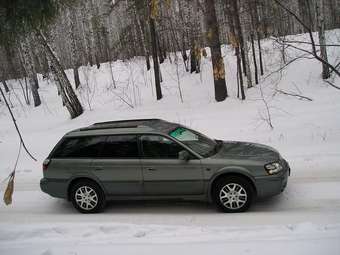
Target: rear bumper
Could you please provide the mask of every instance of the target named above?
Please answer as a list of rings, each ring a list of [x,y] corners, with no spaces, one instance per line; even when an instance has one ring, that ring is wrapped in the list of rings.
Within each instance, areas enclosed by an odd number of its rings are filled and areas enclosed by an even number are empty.
[[[67,191],[68,185],[67,181],[56,179],[50,179],[42,178],[40,181],[40,187],[42,191],[48,194],[53,197],[67,199]]]
[[[263,176],[255,178],[255,184],[257,191],[257,197],[260,198],[274,196],[279,194],[284,191],[286,187],[288,182],[288,178],[290,175],[290,170],[291,172],[289,165],[285,160],[283,164],[284,165],[284,169],[279,174],[270,176]]]

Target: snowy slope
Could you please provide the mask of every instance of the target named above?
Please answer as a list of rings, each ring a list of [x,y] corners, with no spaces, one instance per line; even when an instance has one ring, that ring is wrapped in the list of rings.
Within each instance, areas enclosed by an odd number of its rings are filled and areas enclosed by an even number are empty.
[[[54,84],[41,80],[40,93],[44,104],[37,108],[23,106],[20,86],[17,81],[9,81],[15,92],[10,95],[15,115],[27,145],[39,161],[33,162],[22,152],[17,170],[14,203],[10,206],[0,205],[0,254],[92,254],[99,251],[104,254],[138,254],[188,252],[197,254],[235,252],[239,254],[268,254],[274,252],[278,254],[340,254],[340,141],[340,92],[322,81],[320,64],[314,60],[304,59],[297,60],[281,72],[270,73],[278,69],[282,60],[272,41],[268,39],[263,41],[266,77],[261,77],[261,83],[254,88],[247,90],[247,101],[243,102],[237,99],[235,60],[231,47],[223,47],[226,67],[227,83],[230,97],[222,103],[215,103],[210,59],[203,59],[202,74],[187,74],[180,62],[178,69],[184,103],[180,102],[176,66],[168,61],[161,65],[164,82],[162,86],[164,98],[156,103],[151,70],[147,73],[142,59],[136,58],[127,62],[118,61],[111,64],[117,88],[113,88],[109,64],[103,64],[100,69],[89,67],[82,67],[80,72],[83,85],[78,93],[86,112],[77,119],[70,120],[58,97]],[[213,206],[199,203],[129,202],[110,203],[106,211],[99,215],[79,215],[68,202],[52,198],[40,192],[39,181],[42,176],[41,163],[54,145],[67,131],[99,121],[155,117],[182,123],[201,131],[214,138],[258,142],[270,145],[278,149],[291,165],[292,174],[286,191],[279,196],[256,203],[248,213],[232,215],[217,213]],[[6,109],[2,106],[0,112],[0,176],[3,180],[13,168],[19,147],[18,139]],[[327,32],[329,42],[339,43],[340,29]],[[329,49],[330,62],[339,62],[340,50],[334,47]],[[313,99],[309,101],[277,93],[276,89],[291,93],[297,93]],[[268,117],[265,102],[269,105],[270,116],[274,129],[270,128],[266,121]],[[287,55],[290,60],[299,53],[288,50]],[[305,35],[291,37],[300,41]],[[340,87],[340,79],[332,81]],[[133,108],[122,101],[120,97],[124,98]],[[1,183],[2,192],[6,183]]]

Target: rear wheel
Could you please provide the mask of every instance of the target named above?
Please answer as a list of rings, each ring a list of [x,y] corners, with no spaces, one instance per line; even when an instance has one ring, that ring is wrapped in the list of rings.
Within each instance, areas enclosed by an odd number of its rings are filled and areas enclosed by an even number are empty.
[[[105,198],[104,194],[102,190],[96,183],[89,180],[84,180],[76,183],[72,186],[70,196],[72,202],[74,206],[79,212],[84,213],[95,213],[99,212],[104,208],[105,204]]]
[[[236,176],[231,176],[218,180],[214,188],[213,194],[213,198],[215,203],[218,207],[218,208],[224,212],[233,213],[246,211],[250,206],[252,202],[255,192],[252,186],[249,181],[244,178]]]

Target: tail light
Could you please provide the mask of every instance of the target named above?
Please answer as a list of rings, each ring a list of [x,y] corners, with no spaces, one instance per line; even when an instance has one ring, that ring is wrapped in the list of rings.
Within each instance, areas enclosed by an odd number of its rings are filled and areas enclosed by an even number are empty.
[[[50,162],[50,159],[45,159],[42,166],[43,171],[46,171]]]

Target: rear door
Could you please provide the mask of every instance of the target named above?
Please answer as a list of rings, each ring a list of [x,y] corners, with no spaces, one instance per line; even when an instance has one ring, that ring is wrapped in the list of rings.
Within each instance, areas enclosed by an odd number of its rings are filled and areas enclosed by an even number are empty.
[[[92,161],[92,172],[101,182],[104,185],[105,189],[109,195],[116,196],[141,195],[142,193],[143,182],[141,165],[138,151],[137,136],[135,135],[114,135],[110,136],[107,136],[104,144],[97,158]]]
[[[199,159],[193,155],[189,161],[181,160],[178,157],[179,152],[186,149],[176,142],[166,137],[159,135],[140,135],[140,141],[142,152],[142,157],[141,161],[142,165],[144,182],[144,194],[148,196],[154,196],[163,195],[167,196],[186,195],[196,195],[203,194],[203,173],[200,159]]]
[[[93,160],[97,155],[101,148],[106,138],[98,136],[84,136],[80,137],[72,137],[64,138],[62,142],[56,148],[52,153],[51,157],[51,161],[49,165],[49,169],[54,171],[45,171],[44,175],[46,179],[49,178],[67,182],[71,177],[79,175],[83,175],[87,176],[92,170],[91,165]]]

